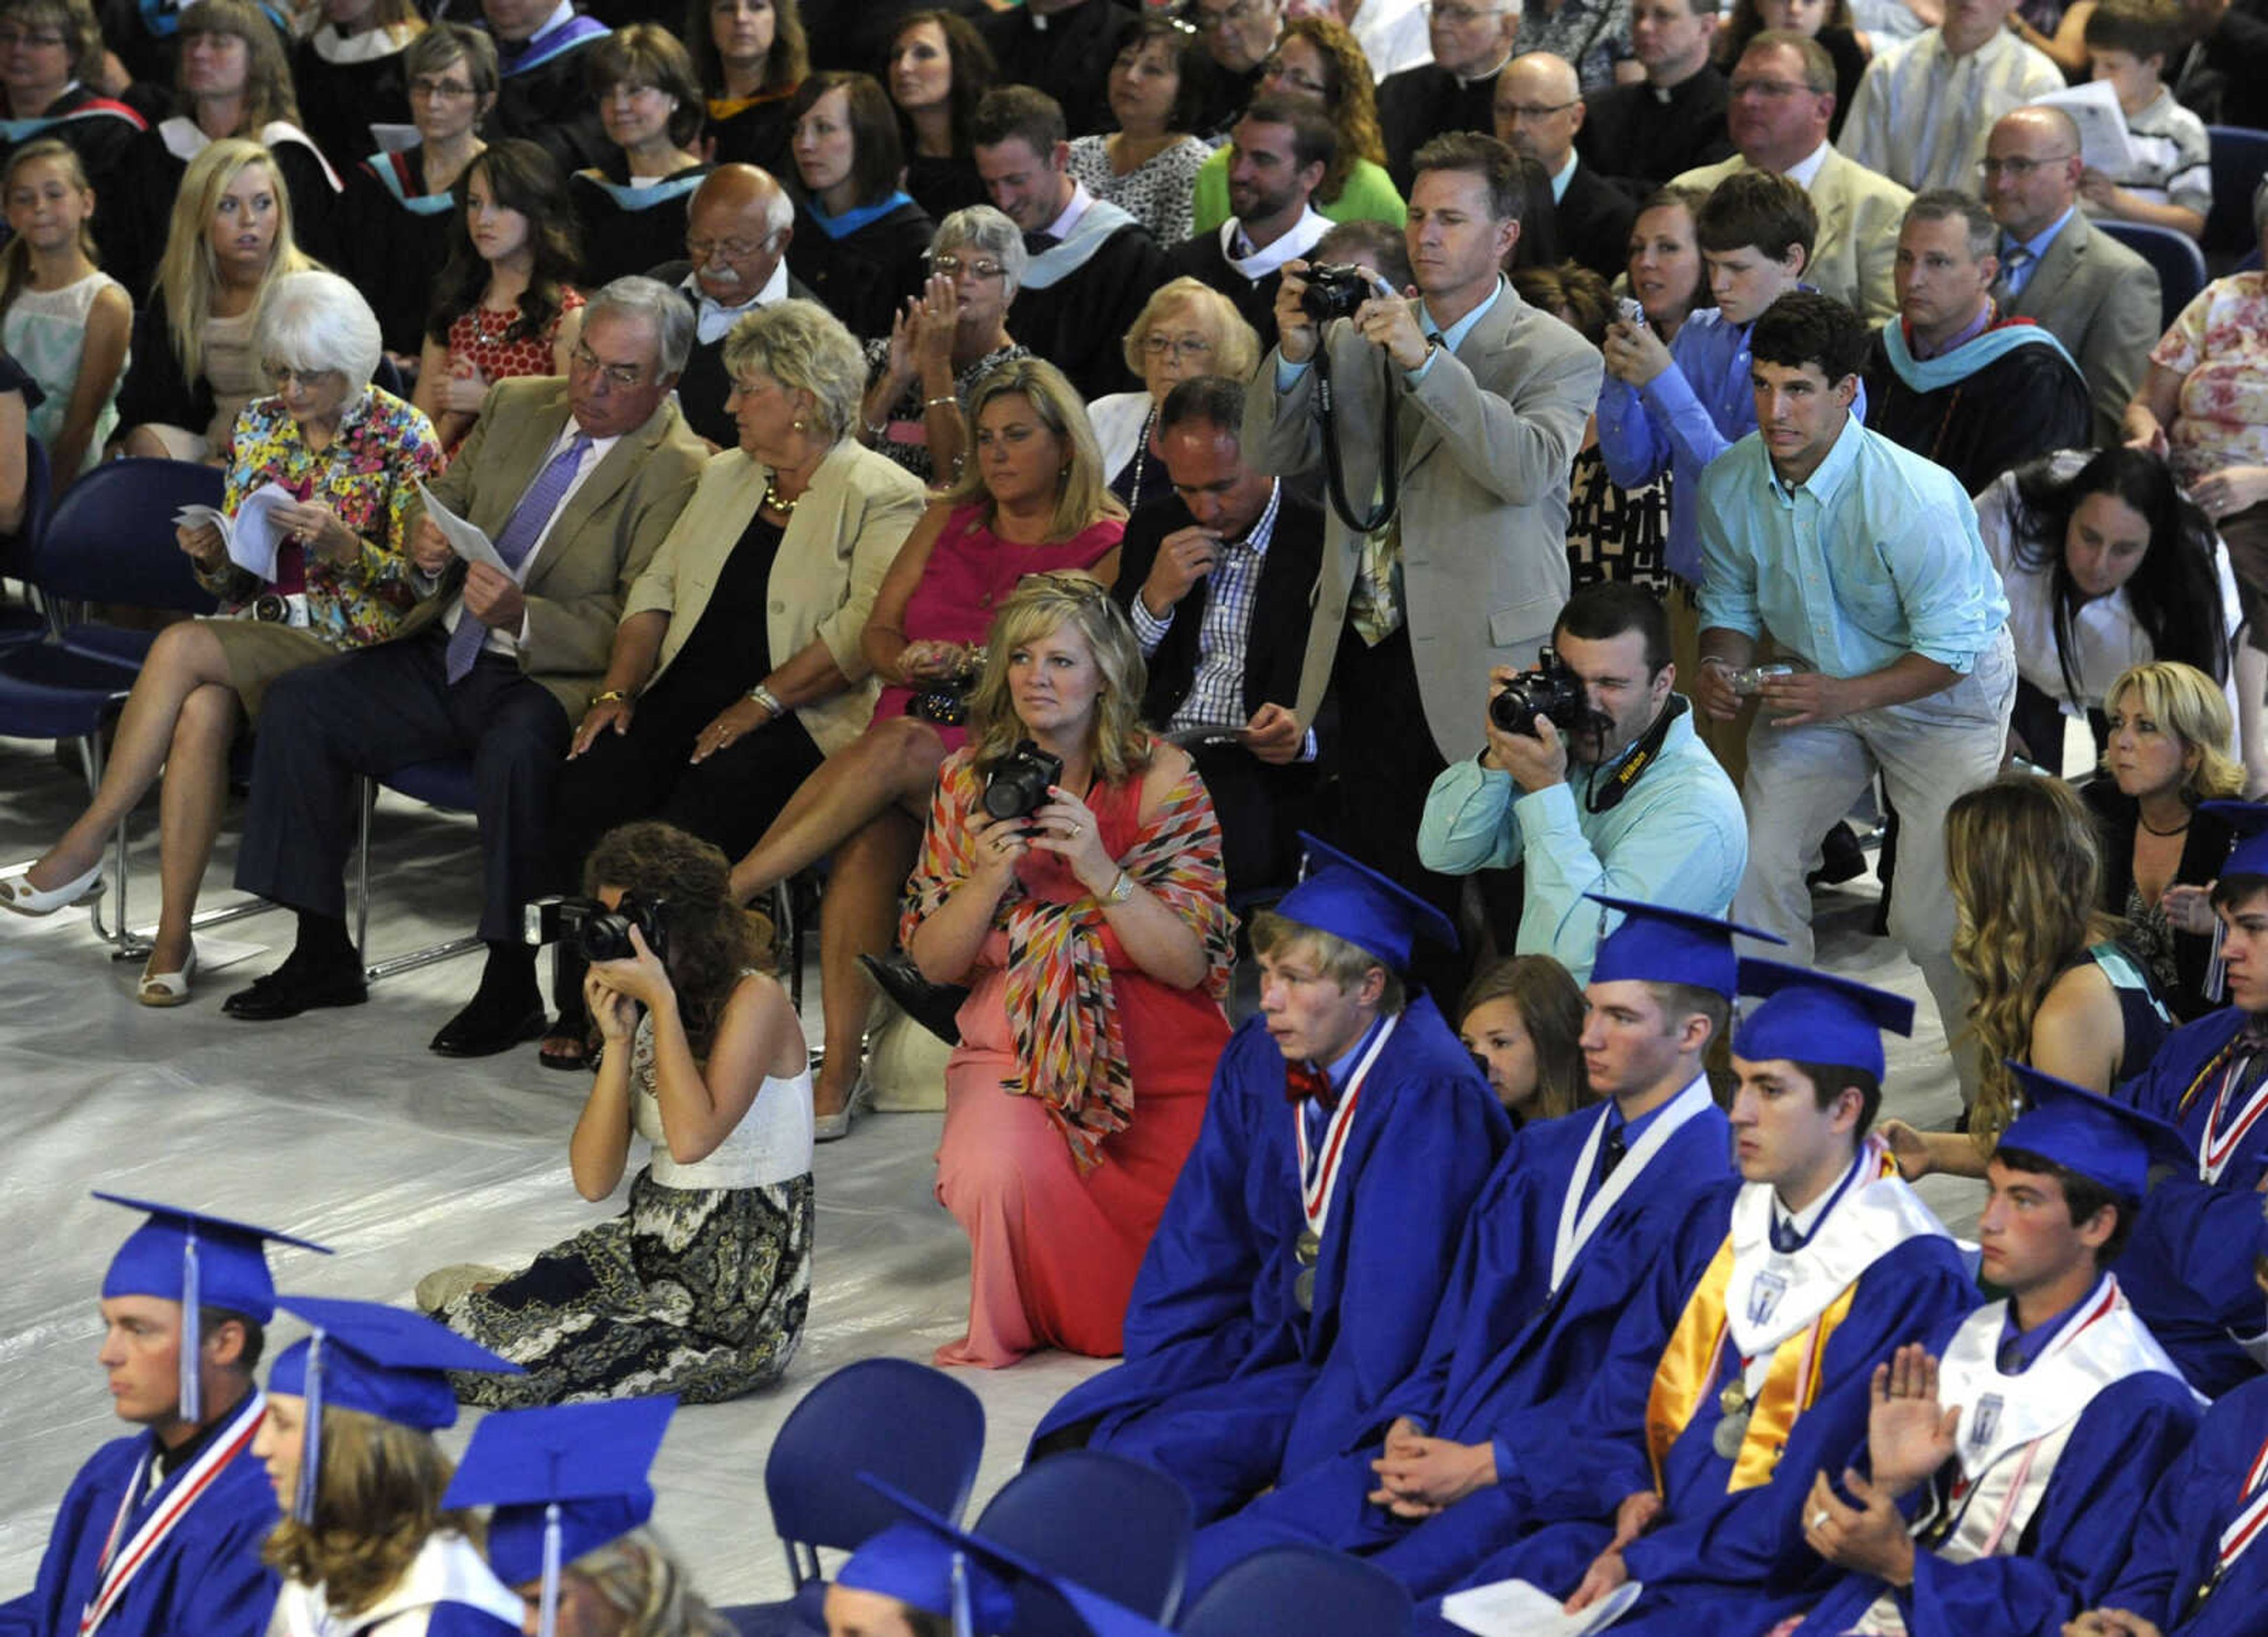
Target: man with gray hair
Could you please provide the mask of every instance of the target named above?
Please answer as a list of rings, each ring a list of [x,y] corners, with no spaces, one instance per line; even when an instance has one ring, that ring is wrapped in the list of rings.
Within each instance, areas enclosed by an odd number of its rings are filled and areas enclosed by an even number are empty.
[[[672,397],[693,338],[695,319],[678,291],[635,275],[609,283],[592,299],[567,377],[510,378],[492,387],[472,433],[431,493],[436,503],[487,535],[496,562],[461,559],[431,516],[416,515],[401,575],[420,598],[392,640],[293,672],[269,690],[263,709],[236,884],[298,911],[296,946],[279,968],[226,1000],[225,1012],[261,1022],[367,999],[362,960],[347,936],[342,871],[353,839],[353,781],[423,761],[470,756],[485,882],[478,932],[490,951],[478,994],[434,1037],[432,1049],[450,1056],[489,1055],[540,1034],[547,1021],[520,920],[524,903],[549,887],[546,832],[551,793],[573,726],[598,688],[625,594],[689,499],[706,455]]]
[[[651,270],[653,279],[682,290],[696,316],[696,337],[677,387],[680,408],[695,434],[721,448],[733,445],[738,429],[725,406],[733,384],[722,359],[723,341],[740,318],[790,297],[813,299],[811,293],[787,270],[786,252],[793,234],[794,204],[773,176],[752,164],[728,164],[714,169],[688,199],[686,259],[666,262]]]
[[[1901,317],[1873,335],[1864,371],[1867,428],[1953,472],[1966,494],[1979,494],[2007,471],[2039,455],[2089,444],[2093,420],[2087,386],[2075,363],[2049,330],[2029,320],[2002,319],[1991,294],[1998,273],[1998,225],[1985,208],[1964,193],[1933,188],[1915,197],[1901,226],[1895,270]]]

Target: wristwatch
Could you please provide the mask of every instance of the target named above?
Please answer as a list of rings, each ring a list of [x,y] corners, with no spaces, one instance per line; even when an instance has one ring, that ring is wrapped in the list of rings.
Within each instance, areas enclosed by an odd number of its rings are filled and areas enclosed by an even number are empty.
[[[1105,907],[1116,907],[1129,901],[1135,890],[1135,884],[1128,872],[1121,866],[1112,886],[1097,899]]]
[[[764,684],[760,682],[747,691],[746,697],[756,703],[766,711],[769,719],[777,720],[786,715],[786,708],[779,700]]]

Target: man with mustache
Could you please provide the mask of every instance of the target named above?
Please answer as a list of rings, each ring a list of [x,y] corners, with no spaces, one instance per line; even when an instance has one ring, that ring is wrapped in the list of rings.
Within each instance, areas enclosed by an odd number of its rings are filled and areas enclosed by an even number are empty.
[[[788,298],[816,299],[786,268],[786,253],[794,231],[793,204],[773,176],[751,164],[718,165],[688,198],[685,259],[655,267],[650,276],[682,292],[696,313],[696,336],[677,389],[681,412],[694,432],[718,449],[737,444],[737,426],[725,406],[733,385],[721,358],[724,339],[742,316]]]
[[[1539,713],[1512,730],[1497,722],[1492,698],[1484,751],[1451,765],[1434,780],[1418,830],[1418,855],[1427,869],[1452,875],[1525,864],[1525,897],[1513,950],[1554,956],[1581,982],[1588,977],[1608,915],[1585,895],[1603,894],[1716,917],[1724,914],[1747,863],[1747,827],[1735,788],[1695,731],[1690,703],[1676,693],[1667,613],[1650,591],[1627,584],[1602,583],[1581,589],[1565,605],[1552,630],[1552,650],[1584,691],[1584,717],[1566,731]],[[1491,672],[1491,694],[1501,692],[1525,674],[1500,666]]]

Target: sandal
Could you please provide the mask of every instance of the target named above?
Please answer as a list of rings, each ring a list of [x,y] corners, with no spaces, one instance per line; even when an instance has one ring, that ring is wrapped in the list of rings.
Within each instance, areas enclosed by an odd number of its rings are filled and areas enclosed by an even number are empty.
[[[29,917],[42,917],[87,899],[102,890],[100,861],[79,877],[52,890],[39,890],[29,882],[28,872],[0,879],[0,907]]]
[[[189,1000],[191,985],[197,965],[196,950],[192,943],[183,967],[174,973],[153,973],[146,964],[136,989],[136,999],[141,1005],[157,1008],[180,1007]]]
[[[587,1039],[580,1034],[549,1033],[544,1036],[539,1044],[538,1061],[543,1068],[561,1072],[579,1072],[593,1067]]]

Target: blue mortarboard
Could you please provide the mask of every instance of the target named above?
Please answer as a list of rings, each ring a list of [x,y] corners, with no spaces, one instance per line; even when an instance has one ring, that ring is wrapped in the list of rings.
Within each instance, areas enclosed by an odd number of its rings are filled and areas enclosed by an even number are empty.
[[[1304,832],[1300,836],[1307,849],[1308,874],[1275,906],[1278,915],[1336,936],[1372,954],[1399,975],[1409,972],[1413,944],[1420,936],[1455,951],[1459,943],[1454,926],[1439,909],[1368,866]]]
[[[1717,917],[1591,892],[1584,896],[1624,915],[1622,923],[1599,943],[1590,977],[1593,982],[1631,980],[1686,984],[1712,990],[1730,1000],[1736,992],[1737,962],[1731,942],[1735,935],[1785,945],[1785,937]]]
[[[1750,1061],[1785,1060],[1865,1069],[1879,1082],[1886,1074],[1881,1031],[1909,1035],[1916,1009],[1912,1000],[1852,980],[1800,966],[1753,958],[1742,958],[1739,967],[1740,993],[1769,997],[1744,1018],[1731,1044],[1734,1054]]]
[[[307,1323],[314,1333],[286,1348],[269,1369],[269,1391],[301,1396],[306,1400],[305,1437],[295,1516],[311,1522],[317,1488],[321,1413],[326,1406],[354,1410],[414,1428],[430,1430],[452,1425],[458,1415],[455,1396],[445,1373],[453,1369],[521,1374],[521,1368],[418,1313],[370,1302],[279,1295],[276,1304]]]
[[[907,1516],[860,1545],[836,1576],[837,1584],[895,1598],[910,1607],[953,1619],[956,1637],[1008,1633],[1016,1629],[1018,1586],[1033,1586],[1057,1597],[1097,1637],[1164,1637],[1163,1626],[957,1526],[918,1501],[867,1472],[858,1478]]]
[[[2010,1060],[2007,1063],[2023,1096],[2023,1111],[1999,1136],[1999,1145],[2036,1154],[2106,1186],[2123,1198],[2139,1201],[2147,1193],[2149,1167],[2154,1163],[2193,1166],[2195,1155],[2176,1128],[2152,1114]]]
[[[487,1551],[492,1570],[509,1586],[541,1582],[540,1637],[553,1637],[560,1568],[634,1530],[649,1519],[655,1501],[647,1476],[678,1401],[674,1396],[631,1398],[497,1413],[479,1425],[441,1504],[447,1509],[491,1506]]]
[[[192,1422],[201,1420],[199,1309],[223,1308],[265,1325],[274,1314],[275,1291],[264,1252],[264,1243],[271,1240],[328,1255],[328,1247],[295,1236],[179,1207],[94,1190],[93,1198],[149,1214],[149,1219],[130,1235],[109,1264],[100,1290],[101,1297],[144,1296],[176,1302],[183,1306],[179,1414]]]
[[[2199,811],[2216,816],[2235,831],[2238,836],[2219,872],[2220,877],[2240,875],[2268,877],[2268,804],[2218,798],[2199,804]]]

